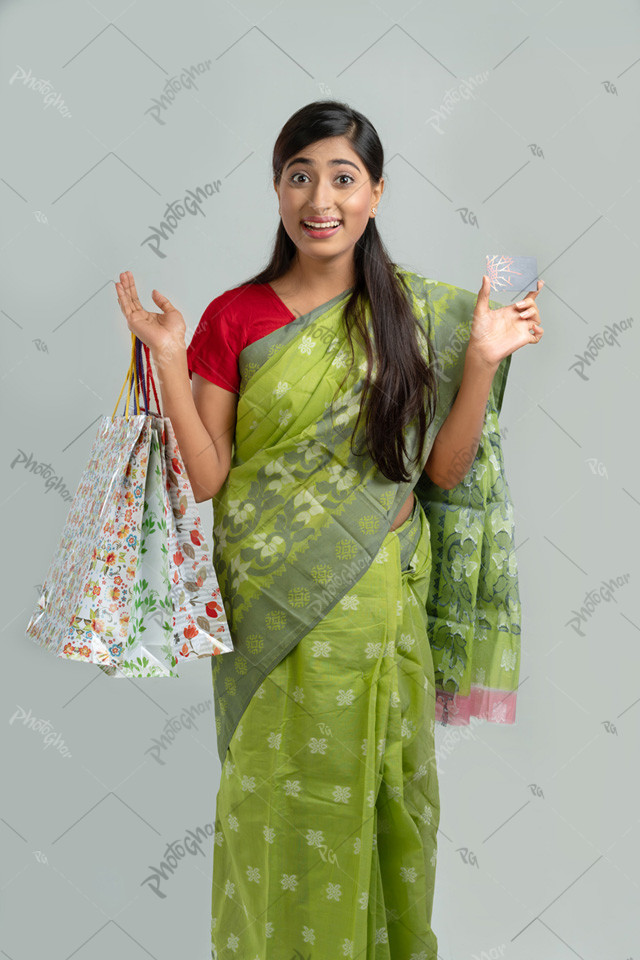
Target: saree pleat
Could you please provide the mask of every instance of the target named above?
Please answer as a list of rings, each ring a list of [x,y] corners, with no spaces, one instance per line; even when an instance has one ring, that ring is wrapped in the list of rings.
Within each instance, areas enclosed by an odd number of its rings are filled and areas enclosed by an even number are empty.
[[[217,800],[212,907],[212,957],[219,960],[241,957],[247,960],[334,960],[343,956],[352,960],[436,960],[437,940],[431,925],[440,806],[434,747],[435,694],[433,664],[427,635],[425,607],[431,562],[429,531],[425,514],[417,501],[412,514],[397,530],[389,532],[366,574],[271,672],[257,690],[232,737],[224,761]]]

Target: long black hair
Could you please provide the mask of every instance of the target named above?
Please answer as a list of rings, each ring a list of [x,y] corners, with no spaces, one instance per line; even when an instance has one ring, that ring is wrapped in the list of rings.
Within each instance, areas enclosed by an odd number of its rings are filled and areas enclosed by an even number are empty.
[[[417,450],[415,462],[421,459],[426,432],[435,415],[437,384],[432,343],[424,330],[429,360],[424,359],[418,342],[417,323],[408,294],[381,240],[374,218],[370,218],[354,249],[355,282],[343,312],[353,365],[354,349],[351,331],[354,326],[365,349],[368,366],[358,416],[351,439],[351,446],[363,414],[365,421],[365,441],[371,457],[383,475],[396,482],[408,482],[405,428],[417,418]],[[274,145],[272,160],[274,182],[279,185],[285,162],[307,146],[324,138],[345,136],[362,161],[373,183],[380,183],[383,171],[383,148],[376,130],[366,117],[345,103],[333,100],[310,102],[294,113],[284,125]],[[269,264],[244,283],[264,284],[276,280],[287,273],[298,250],[280,220]],[[361,301],[368,301],[372,318],[373,344],[360,305]]]

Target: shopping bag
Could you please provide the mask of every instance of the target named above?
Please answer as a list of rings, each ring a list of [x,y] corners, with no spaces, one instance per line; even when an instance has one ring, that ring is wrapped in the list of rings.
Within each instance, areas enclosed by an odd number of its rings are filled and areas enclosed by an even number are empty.
[[[125,641],[109,662],[100,664],[102,670],[109,675],[123,677],[178,676],[176,665],[178,661],[174,651],[173,605],[169,577],[166,512],[163,490],[162,452],[157,419],[148,416],[151,437],[144,494],[144,501],[134,580],[128,595],[128,633]]]
[[[174,629],[175,651],[178,657],[188,657],[192,652],[197,656],[208,655],[212,641],[220,644],[221,653],[233,647],[223,604],[207,540],[202,529],[202,523],[170,420],[166,418],[164,422],[165,476],[164,489],[171,544],[169,556],[174,607]]]
[[[58,548],[46,577],[37,608],[28,624],[27,634],[59,656],[96,663],[107,663],[119,654],[121,645],[127,634],[127,592],[133,580],[143,505],[140,480],[149,454],[150,431],[141,418],[119,419],[111,425],[107,418],[102,418],[94,441],[89,460],[73,500]],[[116,616],[115,601],[106,597],[107,590],[115,580],[122,613]]]
[[[169,417],[162,417],[148,351],[132,333],[131,365],[116,404],[116,411],[126,383],[130,382],[123,417],[102,417],[88,463],[73,500],[59,546],[47,574],[38,605],[27,626],[26,634],[59,657],[98,664],[109,676],[179,676],[175,668],[179,660],[220,654],[234,650],[207,541]],[[149,412],[151,386],[159,409],[157,415]],[[129,417],[129,399],[133,392],[135,414]],[[140,392],[143,396],[145,413],[140,413]]]

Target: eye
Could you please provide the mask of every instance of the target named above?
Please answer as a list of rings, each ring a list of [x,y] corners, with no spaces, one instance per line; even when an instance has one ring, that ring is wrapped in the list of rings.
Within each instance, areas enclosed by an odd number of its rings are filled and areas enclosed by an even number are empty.
[[[301,171],[295,173],[289,178],[292,183],[298,183],[303,182],[295,179],[295,178],[300,176],[307,177],[307,174]],[[352,183],[355,182],[354,178],[349,174],[339,174],[337,179],[347,178],[348,182]]]

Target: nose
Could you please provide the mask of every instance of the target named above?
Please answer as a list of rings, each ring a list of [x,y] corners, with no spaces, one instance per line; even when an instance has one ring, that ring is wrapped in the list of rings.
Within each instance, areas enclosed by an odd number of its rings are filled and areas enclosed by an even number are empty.
[[[319,180],[312,192],[311,200],[311,204],[320,216],[325,215],[330,211],[333,205],[333,200],[331,186]]]

